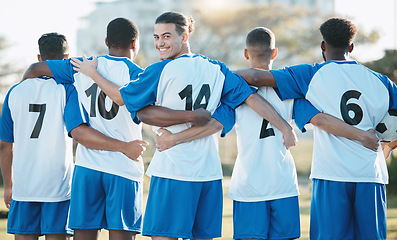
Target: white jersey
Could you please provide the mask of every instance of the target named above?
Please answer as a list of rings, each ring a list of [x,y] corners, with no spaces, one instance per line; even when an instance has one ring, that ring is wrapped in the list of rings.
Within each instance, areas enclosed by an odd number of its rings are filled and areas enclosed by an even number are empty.
[[[396,108],[396,98],[394,97],[397,93],[395,85],[385,76],[374,72],[355,62],[341,61],[339,62],[328,62],[324,64],[312,66],[304,65],[289,68],[289,70],[272,71],[276,79],[280,91],[284,97],[298,96],[302,94],[320,111],[334,116],[362,130],[374,129],[381,120],[389,108]],[[330,134],[316,127],[314,135],[313,158],[311,172],[311,178],[348,182],[374,182],[384,184],[388,184],[388,176],[386,164],[380,145],[376,153],[366,148],[359,142]],[[296,82],[291,84],[292,72]]]
[[[61,61],[47,61],[49,67],[56,80],[60,81],[73,82],[78,92],[79,100],[83,107],[87,112],[90,126],[107,136],[124,141],[132,141],[138,139],[142,139],[141,130],[141,124],[135,124],[132,120],[130,114],[125,106],[119,106],[110,99],[106,95],[91,78],[84,75],[73,70],[69,60]],[[139,158],[140,161],[133,161],[120,152],[116,152],[90,149],[78,144],[76,155],[76,165],[103,172],[119,176],[136,181],[142,181],[144,172],[142,159]],[[119,58],[111,56],[98,57],[98,65],[97,70],[103,76],[119,86],[121,86],[136,78],[139,73],[144,71],[127,58]]]
[[[235,110],[236,118],[236,127],[238,154],[233,170],[229,192],[229,198],[238,201],[249,202],[264,201],[295,196],[299,194],[298,188],[297,175],[293,158],[289,150],[286,149],[283,143],[283,134],[266,120],[261,117],[247,105],[243,104]],[[258,93],[268,101],[287,122],[291,122],[294,102],[293,100],[289,100],[281,101],[277,95],[273,88],[265,87],[258,88]]]
[[[79,111],[79,106],[76,92],[72,84],[57,84],[53,81],[42,78],[35,79],[28,79],[13,87],[9,92],[5,100],[0,125],[0,137],[3,141],[14,142],[12,165],[12,199],[18,201],[53,202],[64,201],[70,199],[71,182],[72,178],[73,164],[72,139],[67,136],[67,132],[84,123],[82,115]]]
[[[200,55],[184,55],[174,60],[165,60],[150,66],[140,75],[138,80],[133,82],[121,89],[121,93],[125,103],[131,112],[137,111],[143,107],[153,103],[162,106],[178,110],[194,110],[200,108],[204,108],[213,113],[219,104],[221,99],[231,105],[236,106],[240,104],[253,92],[241,78],[231,72],[222,63],[214,61]],[[178,145],[162,152],[156,151],[148,168],[146,175],[186,181],[209,181],[223,178],[221,164],[213,136],[200,139]],[[173,133],[179,132],[191,127],[191,123],[170,126],[166,128]],[[139,99],[135,98],[136,92],[142,93]]]

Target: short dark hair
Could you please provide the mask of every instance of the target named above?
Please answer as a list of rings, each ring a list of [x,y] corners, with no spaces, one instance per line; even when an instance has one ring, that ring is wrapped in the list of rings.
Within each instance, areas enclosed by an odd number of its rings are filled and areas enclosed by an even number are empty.
[[[179,35],[186,33],[190,36],[193,33],[194,29],[194,21],[192,17],[187,17],[181,13],[179,12],[166,12],[162,14],[156,19],[155,24],[164,23],[174,23],[176,26],[176,30]]]
[[[118,48],[125,49],[129,47],[132,41],[134,41],[139,35],[139,31],[137,26],[134,22],[129,19],[120,17],[115,19],[110,22],[109,23],[107,27],[107,43],[109,48]]]
[[[40,55],[42,60],[59,60],[63,59],[69,48],[67,40],[65,36],[64,35],[54,32],[52,33],[48,33],[44,34],[39,38],[38,43]]]
[[[340,18],[331,18],[326,21],[320,26],[320,31],[322,35],[325,42],[336,48],[344,48],[348,47],[352,44],[353,40],[357,33],[356,27],[353,23],[346,19]]]
[[[260,59],[267,58],[271,56],[272,52],[275,48],[275,36],[273,32],[269,29],[264,27],[259,27],[255,28],[249,32],[246,38],[246,46],[252,57]]]

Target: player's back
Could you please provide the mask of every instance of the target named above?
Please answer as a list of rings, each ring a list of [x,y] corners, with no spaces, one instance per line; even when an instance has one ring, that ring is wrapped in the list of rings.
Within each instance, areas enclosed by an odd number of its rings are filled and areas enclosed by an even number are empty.
[[[311,81],[307,92],[306,97],[317,109],[323,112],[334,116],[358,128],[365,130],[374,129],[388,110],[390,101],[389,95],[384,76],[377,74],[363,66],[354,62],[348,62],[333,62],[326,64],[315,73]],[[388,177],[385,160],[381,151],[375,152],[365,148],[361,143],[344,138],[337,137],[318,128],[315,128],[315,136],[313,158],[312,173],[311,177],[316,178],[340,181],[369,182],[387,183]]]
[[[78,92],[79,99],[87,113],[89,120],[90,126],[108,136],[117,139],[125,141],[131,141],[137,139],[142,139],[141,128],[141,124],[137,124],[132,121],[130,114],[125,106],[119,106],[110,99],[98,86],[92,79],[80,73],[75,72],[74,75],[74,84]],[[76,165],[121,176],[133,180],[138,181],[142,180],[143,172],[143,165],[142,161],[137,162],[130,159],[121,153],[88,149],[83,146],[79,146],[76,158]],[[98,71],[105,77],[120,87],[127,83],[132,79],[135,79],[142,70],[127,58],[111,57],[113,56],[106,56],[98,57]]]
[[[53,81],[42,78],[24,80],[10,90],[5,102],[8,106],[9,113],[3,111],[3,114],[9,114],[11,122],[8,122],[7,134],[13,135],[14,148],[13,153],[13,199],[20,201],[45,201],[49,202],[66,200],[70,198],[70,192],[71,176],[73,167],[72,144],[72,140],[67,135],[64,119],[64,111],[69,93],[74,88],[71,84],[64,85],[60,84],[58,85]],[[2,128],[2,135],[5,133]]]
[[[298,194],[297,176],[294,161],[290,152],[283,144],[283,136],[281,132],[260,116],[245,103],[235,109],[235,114],[238,154],[232,175],[231,184],[229,190],[229,197],[234,200],[241,201],[265,201],[284,197],[297,196]],[[269,87],[260,87],[257,92],[270,103],[287,122],[291,122],[294,104],[294,100],[281,100],[274,89]]]

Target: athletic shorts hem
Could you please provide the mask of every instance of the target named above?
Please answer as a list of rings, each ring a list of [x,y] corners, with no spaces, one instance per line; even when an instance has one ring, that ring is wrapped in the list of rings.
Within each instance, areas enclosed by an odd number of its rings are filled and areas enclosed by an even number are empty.
[[[19,230],[11,229],[7,229],[7,233],[10,234],[15,234],[28,235],[32,234],[39,235],[44,235],[40,233],[40,229],[39,231],[27,231]]]
[[[141,229],[131,228],[126,229],[114,227],[107,227],[104,229],[109,230],[116,230],[121,231],[134,232],[138,234],[141,234],[142,230]]]
[[[105,226],[98,226],[100,227],[96,226],[72,226],[70,225],[67,227],[73,230],[78,230],[93,229],[104,229],[107,227]]]
[[[276,236],[272,236],[270,237],[266,235],[235,235],[234,234],[233,239],[295,239],[300,238],[300,234],[290,234],[292,235]]]
[[[191,239],[194,237],[191,235],[181,234],[175,233],[177,234],[173,233],[161,233],[147,232],[143,232],[142,235],[145,236],[158,236],[162,237],[179,238],[187,239]]]

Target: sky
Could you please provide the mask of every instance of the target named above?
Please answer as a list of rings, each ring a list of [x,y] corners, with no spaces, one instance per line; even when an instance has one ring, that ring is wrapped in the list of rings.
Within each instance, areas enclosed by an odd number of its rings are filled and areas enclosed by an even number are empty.
[[[5,37],[9,46],[6,51],[2,52],[2,59],[9,59],[17,64],[25,65],[37,60],[36,56],[38,52],[37,47],[37,41],[41,34],[55,31],[63,34],[67,36],[70,46],[70,55],[76,55],[76,31],[80,23],[79,19],[84,16],[88,15],[93,8],[95,0],[70,0],[66,1],[46,0],[14,0],[10,1],[3,1],[0,12],[0,36]],[[397,45],[396,36],[397,22],[396,18],[397,6],[396,0],[335,0],[335,6],[337,14],[341,16],[347,17],[355,23],[358,27],[359,31],[368,31],[375,29],[379,31],[381,37],[377,45],[373,47],[363,46],[357,46],[352,56],[360,61],[366,61],[378,59],[382,57],[384,52],[383,49],[396,49]]]

